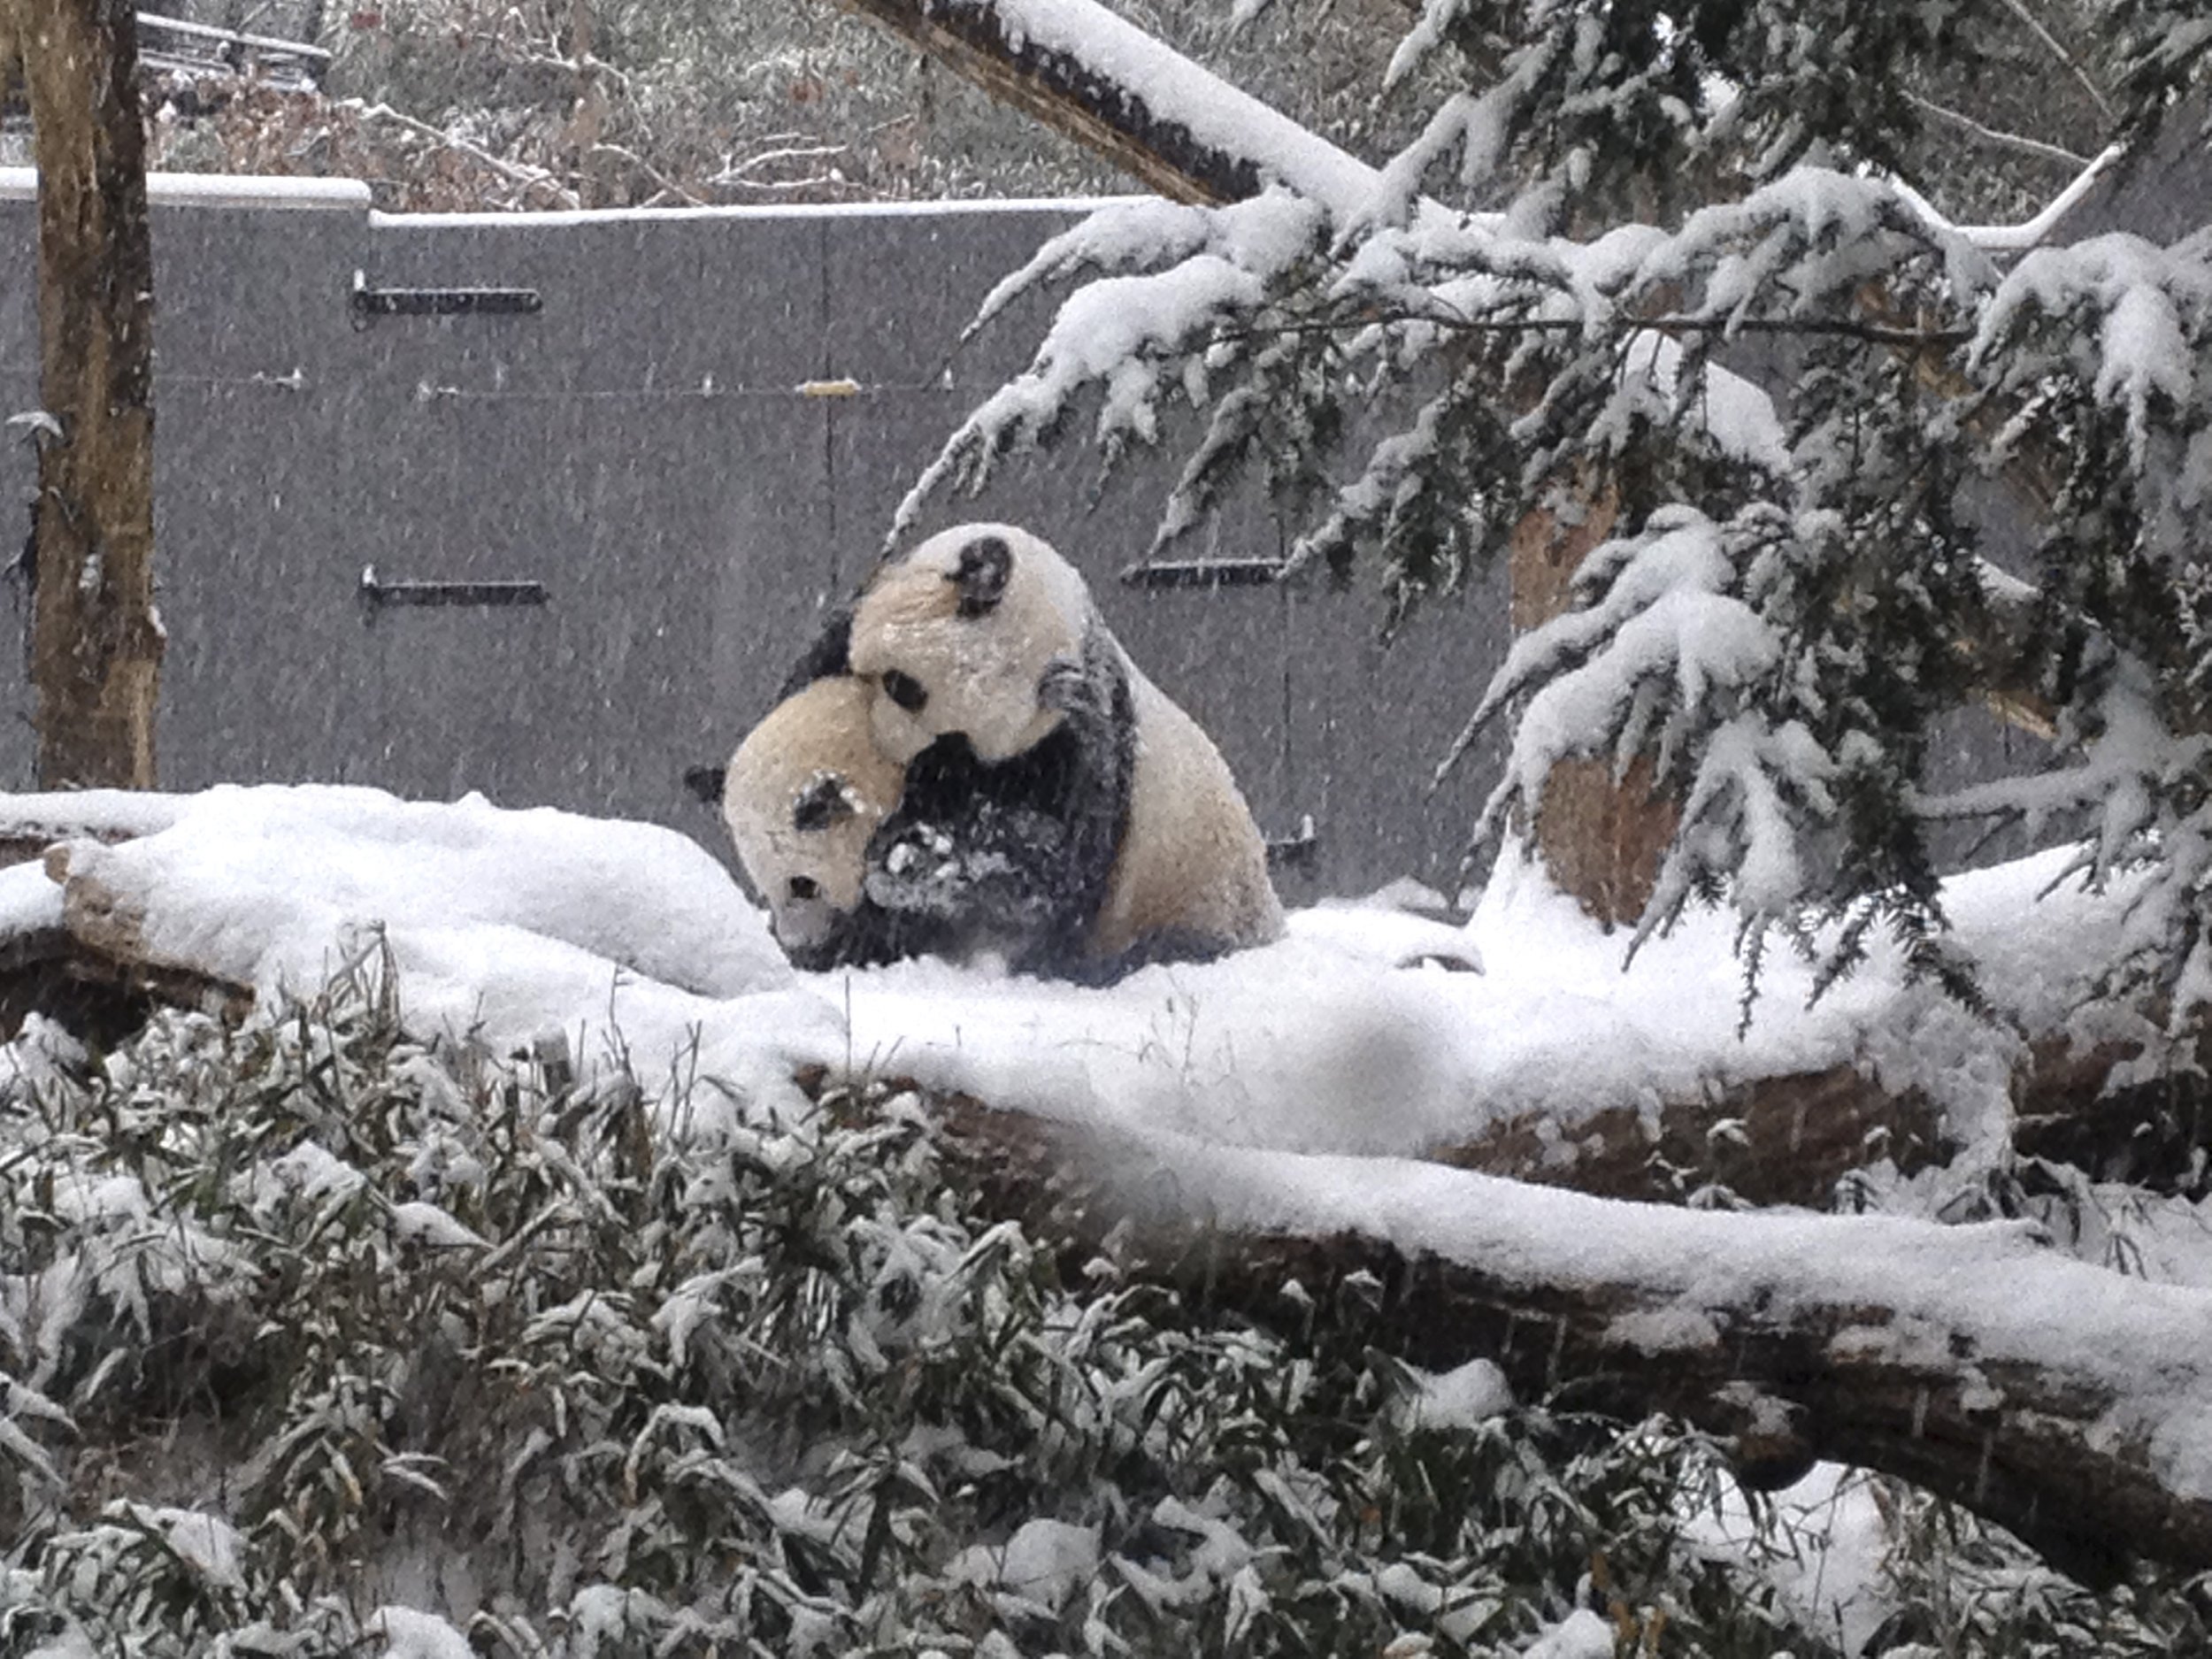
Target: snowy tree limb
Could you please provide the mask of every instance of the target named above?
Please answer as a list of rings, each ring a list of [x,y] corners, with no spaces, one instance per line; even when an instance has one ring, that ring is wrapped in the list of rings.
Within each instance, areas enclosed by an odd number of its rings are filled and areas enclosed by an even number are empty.
[[[870,18],[988,92],[1094,150],[1169,199],[1187,203],[1234,201],[1257,193],[1263,180],[1260,164],[1224,142],[1191,109],[1158,109],[1142,88],[1058,43],[1048,30],[1036,30],[1020,0],[839,0],[848,9]],[[1248,122],[1256,121],[1299,150],[1332,149],[1302,127],[1177,57],[1181,69],[1209,82],[1215,107]],[[1167,58],[1175,56],[1087,0],[1070,0],[1058,9],[1082,27],[1132,35]],[[1286,180],[1304,190],[1319,180],[1306,178]]]
[[[1367,1305],[1374,1344],[1432,1370],[1491,1357],[1525,1398],[1565,1392],[1577,1404],[1636,1417],[1664,1409],[1733,1441],[1749,1480],[1781,1483],[1823,1457],[1893,1472],[2005,1525],[2085,1582],[2109,1582],[2131,1555],[2204,1567],[2212,1555],[2212,1295],[2133,1279],[2061,1256],[2020,1224],[1952,1228],[1882,1218],[1691,1211],[1555,1193],[1432,1166],[1175,1144],[995,1113],[970,1101],[938,1102],[952,1141],[995,1209],[1094,1245],[1105,1241],[1197,1296],[1279,1325],[1317,1301]]]
[[[2078,56],[2067,48],[2028,6],[2025,0],[2004,0],[2007,6],[2054,57],[2065,65],[2088,95],[2101,114],[2109,122],[2116,114],[2111,100]]]
[[[1133,26],[1084,0],[1048,9],[1025,0],[841,0],[998,96],[1100,152],[1175,201],[1217,204],[1248,199],[1271,177],[1321,203],[1340,223],[1375,208],[1384,195],[1384,176],[1188,61]],[[1857,338],[1891,347],[1911,360],[1924,388],[1946,401],[1964,400],[1977,429],[1996,432],[2005,413],[1973,392],[1947,360],[1963,335],[1892,310],[1878,284],[1863,291],[1863,318],[1654,318],[1634,326],[1677,337],[1725,331]],[[2042,737],[2054,732],[2052,703],[2016,649],[2035,594],[2016,582],[2021,596],[1998,595],[1990,635],[1962,641],[1961,649],[1989,684],[1984,699],[2001,718]],[[1516,332],[1581,328],[1587,319],[1429,319],[1448,332]],[[2034,450],[2016,450],[2007,467],[2032,501],[2047,504],[2054,495],[2049,458]],[[2109,164],[2110,151],[2086,168],[2070,196]]]
[[[2088,166],[2092,159],[2055,143],[1990,127],[1956,110],[1909,90],[1907,99],[1923,111],[1956,127],[1988,145],[2079,170]]]

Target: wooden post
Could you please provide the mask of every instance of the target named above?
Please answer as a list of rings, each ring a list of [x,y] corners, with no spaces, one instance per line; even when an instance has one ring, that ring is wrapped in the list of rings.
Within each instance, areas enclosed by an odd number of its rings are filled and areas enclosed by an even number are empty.
[[[41,436],[35,523],[31,679],[35,691],[39,782],[43,788],[100,786],[151,788],[155,782],[154,726],[163,639],[153,593],[151,338],[152,283],[134,14],[129,0],[0,0],[10,11],[27,83],[37,167],[42,403],[52,424]]]

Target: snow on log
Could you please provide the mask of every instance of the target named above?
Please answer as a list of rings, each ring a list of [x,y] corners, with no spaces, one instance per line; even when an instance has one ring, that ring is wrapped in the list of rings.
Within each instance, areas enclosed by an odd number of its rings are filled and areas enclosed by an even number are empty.
[[[963,1161],[996,1210],[1096,1246],[1105,1242],[1201,1298],[1275,1324],[1298,1319],[1313,1300],[1367,1310],[1373,1344],[1432,1371],[1488,1356],[1529,1399],[1566,1387],[1574,1404],[1634,1418],[1659,1409],[1732,1441],[1749,1482],[1781,1485],[1824,1458],[1894,1473],[2000,1523],[2085,1583],[2108,1583],[2131,1555],[2212,1566],[2212,1294],[2147,1283],[2060,1256],[2023,1223],[1950,1227],[1893,1217],[1695,1210],[1591,1198],[1411,1162],[1296,1155],[1041,1123],[950,1100],[938,1106]]]
[[[1880,1159],[1924,1163],[1968,1141],[1951,1181],[2004,1166],[2021,1105],[2139,1151],[2148,1091],[2199,1087],[2147,1018],[2085,1013],[2081,987],[2124,934],[2124,895],[2047,888],[2049,857],[1955,882],[1946,902],[2015,1028],[1978,1020],[1874,963],[1809,1011],[1775,989],[1740,1037],[1726,918],[1649,945],[1637,970],[1555,890],[1499,880],[1463,929],[1372,903],[1297,912],[1284,941],[1210,964],[1150,970],[1101,991],[917,962],[847,976],[794,976],[771,951],[759,916],[701,849],[656,826],[394,798],[370,789],[272,787],[144,799],[127,813],[100,798],[43,861],[0,872],[0,971],[62,961],[103,964],[138,997],[203,1006],[319,987],[348,935],[373,928],[409,1030],[508,1053],[557,1033],[580,1066],[617,1042],[638,1078],[710,1077],[731,1113],[801,1110],[826,1081],[909,1068],[940,1107],[954,1153],[1002,1214],[1051,1221],[1087,1246],[1119,1229],[1142,1266],[1263,1318],[1287,1317],[1294,1294],[1368,1299],[1373,1341],[1432,1370],[1489,1355],[1520,1387],[1631,1417],[1663,1408],[1731,1438],[1752,1476],[1777,1479],[1815,1456],[1887,1469],[2000,1520],[2084,1577],[2108,1574],[2122,1551],[2212,1565],[2212,1294],[2075,1262],[2020,1226],[1946,1228],[1918,1220],[1659,1208],[1533,1185],[1534,1180],[1646,1195],[1723,1179],[1742,1194],[1826,1202],[1837,1177]],[[0,810],[0,838],[69,830],[66,803],[33,796]],[[1397,965],[1449,943],[1483,972]]]
[[[174,825],[182,811],[184,797],[137,790],[89,789],[40,794],[6,795],[4,814],[0,816],[0,869],[41,859],[49,846],[65,840],[88,839],[110,844],[157,833]]]
[[[1256,196],[1269,179],[1278,180],[1345,218],[1366,206],[1380,179],[1373,169],[1270,106],[1225,81],[1091,0],[839,0],[847,9],[867,16],[1003,101],[1099,152],[1171,200],[1221,204]]]
[[[1512,859],[1463,926],[1369,902],[1332,902],[1293,913],[1286,940],[1221,962],[1147,972],[1105,991],[968,972],[926,959],[855,976],[791,976],[726,872],[694,845],[656,827],[463,803],[403,803],[374,791],[271,788],[181,795],[16,795],[0,803],[0,846],[50,854],[0,877],[0,1024],[32,1007],[73,1012],[94,992],[121,993],[120,1020],[154,1002],[235,1011],[260,987],[312,992],[340,963],[343,939],[372,926],[400,973],[404,1019],[419,1037],[470,1029],[503,1052],[556,1031],[584,1054],[604,1031],[636,1052],[695,1035],[703,1052],[749,1074],[763,1071],[749,994],[788,990],[792,1064],[869,1064],[880,1056],[926,1088],[1043,1116],[1094,1117],[1240,1145],[1414,1158],[1610,1196],[1675,1199],[1713,1187],[1751,1202],[1828,1206],[1845,1177],[1885,1162],[1907,1177],[1970,1152],[1954,1181],[2015,1156],[2048,1156],[2101,1177],[2170,1188],[2194,1167],[2212,1044],[2170,1045],[2156,1019],[2078,1010],[2123,937],[2125,893],[2050,892],[2052,857],[1959,879],[1945,901],[2001,1020],[1982,1022],[1877,962],[1809,1009],[1801,964],[1778,961],[1749,1030],[1738,1034],[1740,982],[1724,918],[1687,925],[1622,974],[1619,945]],[[1420,964],[1486,962],[1487,972],[1441,972]]]

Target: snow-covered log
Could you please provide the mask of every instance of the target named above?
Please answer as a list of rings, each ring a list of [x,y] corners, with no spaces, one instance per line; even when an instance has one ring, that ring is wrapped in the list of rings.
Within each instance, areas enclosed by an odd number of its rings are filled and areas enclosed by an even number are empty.
[[[1300,912],[1279,945],[1094,991],[916,962],[826,982],[784,968],[752,907],[699,848],[660,828],[464,803],[407,803],[369,789],[261,787],[188,797],[18,796],[0,841],[61,836],[42,860],[0,874],[1,994],[42,968],[204,1009],[314,989],[349,950],[379,950],[397,1016],[419,1040],[503,1056],[561,1039],[578,1069],[612,1047],[639,1077],[705,1078],[670,1133],[697,1133],[706,1094],[727,1114],[808,1115],[809,1093],[906,1068],[1002,1215],[1056,1211],[1081,1250],[1119,1231],[1143,1270],[1197,1285],[1258,1318],[1294,1317],[1302,1294],[1371,1298],[1372,1344],[1429,1369],[1492,1356],[1524,1390],[1630,1416],[1664,1408],[1730,1437],[1755,1478],[1828,1455],[1891,1471],[1989,1514],[2093,1578],[2120,1552],[2212,1562],[2212,1294],[2124,1275],[2040,1246],[2027,1229],[1663,1208],[1559,1188],[1647,1197],[1712,1181],[1753,1200],[1820,1202],[1855,1169],[1866,1200],[1954,1214],[1935,1187],[2001,1173],[2016,1116],[2061,1136],[2090,1124],[2116,1154],[2139,1145],[2147,1098],[2212,1056],[2159,1052],[2150,1021],[2083,1013],[2072,987],[2124,933],[2124,895],[2058,894],[2023,918],[2019,896],[2047,884],[2049,858],[1954,884],[1948,901],[2019,1031],[1975,1022],[1931,992],[1867,975],[1812,1013],[1775,1007],[1740,1038],[1725,931],[1657,942],[1659,977],[1610,973],[1614,948],[1555,892],[1500,893],[1466,929],[1371,904]],[[1960,1138],[1976,1149],[1913,1196],[1895,1168],[1932,1164]],[[1447,943],[1490,971],[1444,973],[1398,964]]]
[[[1566,1389],[1576,1404],[1628,1416],[1671,1411],[1732,1442],[1749,1482],[1778,1485],[1824,1458],[1891,1471],[2001,1523],[2086,1583],[2108,1582],[2131,1555],[2212,1566],[2212,1294],[2142,1282],[2064,1257],[2022,1223],[1949,1227],[1887,1217],[1701,1211],[1596,1199],[1415,1163],[1263,1152],[1042,1123],[949,1100],[942,1117],[996,1210],[1092,1243],[1106,1239],[1212,1304],[1236,1307],[1265,1324],[1299,1323],[1316,1302],[1367,1308],[1374,1344],[1432,1371],[1491,1358],[1526,1398]]]
[[[1248,198],[1272,178],[1341,213],[1357,211],[1379,181],[1372,169],[1284,115],[1206,71],[1091,0],[840,0],[846,8],[871,18],[991,94],[1102,154],[1159,193],[1177,201],[1217,204]]]
[[[968,986],[964,1037],[936,1054],[940,1003],[872,980],[846,996],[836,1048],[893,1053],[932,1090],[980,1093],[1013,1110],[1079,1095],[1170,1122],[1203,1095],[1250,1096],[1248,1136],[1272,1140],[1339,1112],[1335,1097],[1402,1087],[1393,1129],[1372,1110],[1356,1141],[1328,1129],[1314,1148],[1401,1152],[1480,1172],[1619,1198],[1664,1199],[1722,1187],[1743,1202],[1824,1207],[1850,1172],[1884,1159],[1906,1176],[1945,1163],[2005,1112],[2011,1152],[2169,1191],[2194,1168],[2212,1039],[2176,1049],[2157,1021],[2109,1015],[2072,1032],[2070,994],[2011,966],[1993,972],[1987,987],[2006,1025],[1986,1026],[1874,986],[1855,1010],[1830,1004],[1814,1028],[1793,1037],[1786,1010],[1761,1017],[1759,1044],[1732,1040],[1727,1001],[1705,1023],[1685,1025],[1682,1009],[1730,995],[1732,975],[1686,987],[1678,963],[1617,983],[1636,1012],[1604,999],[1614,959],[1593,929],[1583,966],[1562,965],[1558,985],[1517,985],[1504,959],[1494,974],[1429,979],[1390,964],[1477,949],[1466,932],[1385,909],[1324,907],[1295,915],[1286,958],[1269,970],[1271,1010],[1251,1002],[1236,964],[1067,1005],[1029,980]],[[313,987],[343,931],[370,919],[409,964],[410,1010],[419,1024],[486,1011],[484,968],[455,930],[477,921],[579,945],[660,1011],[628,1010],[634,1039],[664,1016],[680,1029],[708,1009],[672,987],[724,995],[785,980],[749,909],[711,862],[664,831],[481,807],[404,804],[368,791],[303,788],[169,795],[113,791],[12,796],[0,814],[0,865],[39,862],[42,870],[0,901],[0,1006],[131,1020],[153,1002],[236,1013],[264,983]],[[2038,865],[1954,901],[1972,940],[2001,919],[2017,963],[2046,962],[2066,940],[2093,973],[2112,906],[2088,896],[2015,918],[2018,896],[2047,880]],[[1135,1055],[1065,1087],[1033,1069],[1040,1019],[1082,1053]],[[534,985],[535,945],[495,959]],[[590,969],[567,966],[595,1013],[605,998]],[[1152,1058],[1144,1034],[1178,1018],[1185,1029]],[[1516,926],[1495,939],[1501,956],[1537,949]],[[519,992],[511,1041],[527,1044],[529,997]],[[1558,1022],[1547,1011],[1571,984],[1580,1013]],[[987,1020],[999,1029],[1003,1062],[979,1043]],[[1581,1059],[1595,1046],[1623,1056],[1594,1070]],[[1445,1039],[1431,1021],[1479,1015]]]

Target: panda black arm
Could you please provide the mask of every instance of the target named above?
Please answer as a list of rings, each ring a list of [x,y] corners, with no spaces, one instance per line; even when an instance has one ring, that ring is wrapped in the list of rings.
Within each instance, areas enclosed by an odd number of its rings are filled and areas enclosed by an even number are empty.
[[[1034,964],[1045,972],[1077,975],[1086,960],[1093,925],[1106,907],[1130,812],[1138,734],[1127,665],[1112,637],[1102,626],[1093,626],[1085,635],[1079,661],[1053,663],[1037,688],[1040,703],[1062,711],[1063,722],[1040,750],[1057,750],[1040,757],[1055,794],[1053,814],[1062,826],[1055,873],[1061,890],[1055,929],[1047,955]]]
[[[952,734],[936,740],[909,764],[900,804],[878,827],[864,855],[870,901],[940,934],[936,947],[955,951],[988,941],[1004,944],[1025,939],[1045,924],[1059,830],[1035,787],[1030,755],[998,765],[977,758],[965,736]]]
[[[1133,711],[1126,671],[1110,637],[1101,631],[1087,641],[1083,661],[1056,664],[1038,687],[1039,699],[1064,717],[1039,744],[1002,763],[983,763],[963,736],[941,737],[909,766],[901,806],[879,826],[866,854],[868,894],[933,937],[913,947],[957,955],[982,945],[1002,949],[1018,970],[1067,975],[1083,966],[1093,925],[1106,902],[1128,810],[1135,741]]]

